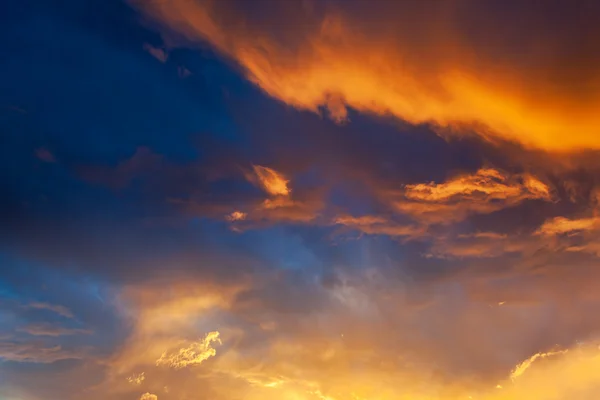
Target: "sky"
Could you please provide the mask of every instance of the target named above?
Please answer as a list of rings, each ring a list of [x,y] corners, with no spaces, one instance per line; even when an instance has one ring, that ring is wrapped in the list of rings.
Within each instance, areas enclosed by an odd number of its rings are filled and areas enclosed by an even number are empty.
[[[0,25],[0,400],[595,400],[600,387],[600,55],[600,2],[557,0],[539,2],[460,0],[254,0],[22,0],[3,4]]]

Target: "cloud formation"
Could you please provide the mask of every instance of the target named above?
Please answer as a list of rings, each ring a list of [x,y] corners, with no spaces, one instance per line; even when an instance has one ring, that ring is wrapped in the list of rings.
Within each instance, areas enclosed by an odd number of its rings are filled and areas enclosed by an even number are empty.
[[[58,305],[40,302],[33,302],[25,306],[28,308],[44,310],[48,310],[53,312],[61,316],[68,318],[73,318],[73,315],[71,311],[62,305]]]
[[[53,326],[45,324],[33,324],[18,328],[18,331],[27,333],[34,336],[64,336],[82,334],[89,334],[92,332],[90,330],[77,328],[69,328]]]
[[[406,185],[402,191],[395,191],[384,194],[391,199],[396,211],[411,216],[414,220],[435,223],[447,223],[459,221],[472,214],[488,214],[505,208],[512,207],[526,200],[535,200],[552,201],[552,196],[549,187],[534,177],[526,174],[509,174],[493,169],[481,169],[472,174],[468,174],[456,176],[442,183],[435,182]]]
[[[213,346],[213,343],[220,345],[219,332],[217,331],[207,333],[204,339],[190,343],[189,346],[182,348],[170,354],[166,352],[162,354],[160,358],[156,362],[157,366],[165,365],[177,369],[200,364],[209,358],[216,356],[216,350]]]
[[[510,377],[513,381],[523,375],[527,369],[531,367],[531,366],[536,360],[558,355],[564,354],[568,352],[568,350],[562,350],[560,351],[552,351],[544,353],[537,353],[532,356],[515,367],[515,368],[511,373]]]
[[[582,4],[574,5],[566,12],[557,3],[550,6],[514,3],[498,11],[494,5],[468,0],[428,4],[412,1],[400,3],[378,2],[372,7],[358,1],[346,6],[333,2],[322,5],[298,1],[272,6],[267,14],[261,17],[245,11],[244,5],[236,1],[175,0],[167,2],[131,2],[151,17],[192,42],[208,41],[215,48],[241,65],[250,79],[269,95],[295,107],[315,111],[324,106],[335,120],[347,119],[347,107],[381,115],[392,114],[413,124],[428,123],[460,129],[461,124],[476,125],[482,135],[516,141],[525,145],[558,151],[598,148],[600,143],[597,139],[598,76],[594,69],[600,61],[590,53],[597,31],[593,15],[599,10]],[[565,29],[559,36],[553,22],[559,12]],[[535,29],[519,21],[531,20]],[[574,67],[572,59],[585,61]]]
[[[127,378],[127,380],[128,382],[136,385],[140,385],[145,379],[145,374],[146,373],[142,372],[138,374],[134,374]]]
[[[271,196],[286,196],[290,194],[290,190],[288,186],[289,181],[281,174],[270,168],[257,165],[252,165],[254,175],[249,175],[249,180],[256,183]]]

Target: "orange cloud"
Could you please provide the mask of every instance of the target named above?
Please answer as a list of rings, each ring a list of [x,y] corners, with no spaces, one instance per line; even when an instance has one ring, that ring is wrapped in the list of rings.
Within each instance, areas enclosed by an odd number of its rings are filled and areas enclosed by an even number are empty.
[[[148,393],[149,392],[142,394],[142,395],[139,400],[158,400],[158,396],[154,394]]]
[[[270,196],[288,196],[291,191],[288,186],[289,181],[280,173],[271,168],[255,165],[253,166],[254,176],[248,177],[251,181],[256,183],[267,192]]]
[[[235,211],[226,216],[226,219],[231,222],[238,221],[240,221],[246,219],[247,215],[246,213],[238,211]]]
[[[184,35],[190,41],[207,42],[243,67],[248,78],[270,95],[297,108],[318,112],[324,106],[335,120],[347,118],[347,107],[381,115],[390,114],[414,124],[431,123],[444,127],[455,127],[459,125],[484,126],[477,131],[488,137],[497,137],[552,151],[599,149],[600,76],[597,72],[598,61],[593,52],[597,29],[593,19],[579,17],[578,13],[563,13],[564,22],[572,36],[557,38],[552,16],[553,8],[526,3],[497,10],[492,5],[469,0],[440,2],[380,2],[368,7],[360,2],[346,8],[306,6],[312,2],[287,2],[269,7],[269,12],[260,19],[245,13],[243,5],[230,1],[175,0],[147,2],[132,0],[135,5],[170,29]],[[523,26],[520,20],[529,20],[541,26]],[[576,39],[585,32],[586,42]]]
[[[482,400],[554,399],[563,398],[588,400],[600,383],[596,372],[600,362],[600,352],[595,344],[569,347],[561,356],[531,356],[531,341],[539,338],[539,326],[550,322],[546,308],[519,305],[514,296],[531,290],[514,290],[504,287],[493,295],[495,301],[465,300],[465,291],[456,289],[469,283],[458,279],[447,282],[412,282],[409,277],[396,280],[377,265],[356,271],[341,271],[329,286],[317,285],[301,295],[302,303],[317,302],[312,313],[289,308],[288,300],[298,295],[298,281],[260,283],[247,287],[248,292],[231,291],[222,297],[230,301],[216,301],[212,296],[229,290],[202,286],[198,282],[164,285],[143,285],[128,289],[127,304],[133,317],[132,336],[120,350],[121,354],[106,366],[117,373],[117,379],[109,385],[111,395],[120,381],[122,393],[130,393],[132,387],[125,379],[143,367],[149,377],[136,387],[155,393],[168,385],[170,397],[200,396],[220,400],[242,397],[249,400],[338,400],[349,399],[464,400],[469,398]],[[557,325],[573,319],[573,313],[586,312],[570,304],[569,309],[556,308]],[[185,340],[207,326],[219,326],[219,336],[215,332],[196,342]],[[378,224],[386,221],[377,217],[339,218],[345,223]],[[557,293],[553,287],[535,286],[531,298]],[[471,236],[492,240],[504,237],[484,231]],[[169,348],[161,364],[156,367],[154,353]],[[510,329],[511,335],[493,335],[501,329]],[[564,336],[564,332],[549,332],[551,339]],[[213,351],[220,336],[226,344]],[[482,279],[481,274],[468,274],[467,279]],[[269,329],[262,329],[267,320],[274,322]],[[497,307],[498,299],[508,302],[502,307]],[[268,292],[276,295],[255,300]],[[587,278],[593,287],[599,281]],[[361,374],[356,374],[356,365],[361,366]],[[176,368],[194,366],[183,371]],[[574,395],[585,392],[589,397]],[[475,370],[476,379],[469,379]]]
[[[473,234],[464,234],[449,238],[445,237],[435,237],[433,245],[427,254],[428,257],[445,258],[485,258],[502,256],[507,253],[519,253],[528,251],[533,251],[539,248],[541,244],[537,241],[517,235],[512,236],[499,234],[492,232],[480,232]]]
[[[571,219],[563,217],[556,217],[545,222],[536,232],[537,234],[546,235],[556,235],[581,231],[593,231],[600,228],[600,218],[595,217],[576,219]]]
[[[319,197],[321,193],[305,193],[297,198],[292,198],[292,191],[289,186],[290,182],[284,175],[274,169],[262,166],[253,165],[253,173],[246,174],[246,178],[261,188],[270,196],[259,203],[246,206],[245,211],[236,210],[227,215],[225,219],[232,223],[245,221],[254,222],[292,222],[307,223],[315,220],[318,216],[320,211],[325,205],[323,200]],[[241,228],[239,224],[233,228],[237,230]]]
[[[268,220],[284,222],[309,222],[317,218],[319,212],[324,206],[324,201],[320,199],[293,200],[287,197],[278,197],[273,199],[266,199],[257,207],[251,216],[257,220]]]
[[[406,185],[403,191],[397,191],[383,193],[384,199],[390,202],[396,211],[410,216],[419,222],[434,223],[449,223],[459,221],[472,214],[485,214],[494,212],[505,208],[514,206],[526,200],[538,200],[551,201],[552,197],[548,186],[530,175],[510,175],[495,169],[481,169],[473,174],[460,175],[440,184],[435,182]]]
[[[399,224],[379,216],[365,216],[359,217],[345,216],[341,216],[334,220],[335,224],[345,226],[367,234],[382,235],[405,237],[416,237],[421,235],[425,232],[423,229],[412,225],[405,225]]]

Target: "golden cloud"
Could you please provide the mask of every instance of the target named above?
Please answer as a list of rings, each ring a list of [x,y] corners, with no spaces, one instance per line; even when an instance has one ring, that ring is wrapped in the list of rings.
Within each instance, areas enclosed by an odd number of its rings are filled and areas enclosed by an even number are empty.
[[[527,369],[531,367],[531,366],[536,360],[558,355],[564,354],[568,352],[568,350],[562,350],[558,351],[553,351],[542,353],[537,353],[532,356],[526,360],[516,366],[514,370],[511,373],[510,377],[513,381],[523,375]]]
[[[546,235],[554,235],[578,232],[593,231],[600,228],[600,218],[596,217],[573,219],[562,217],[556,217],[545,222],[536,232],[537,234]]]
[[[192,343],[188,346],[170,354],[165,351],[156,362],[157,366],[165,365],[176,369],[180,369],[189,366],[198,365],[211,357],[216,356],[216,350],[213,346],[213,343],[221,344],[218,331],[208,332],[203,339]]]
[[[246,219],[247,215],[246,213],[239,211],[234,211],[225,217],[229,222],[240,221]]]
[[[289,181],[280,173],[271,168],[255,165],[253,167],[254,175],[249,175],[249,180],[256,183],[267,192],[270,196],[288,196],[291,192],[288,186]]]
[[[146,373],[142,372],[138,374],[134,374],[127,378],[127,380],[128,382],[133,384],[140,385],[145,379],[145,374]]]
[[[367,234],[378,235],[385,235],[395,237],[417,237],[423,235],[425,231],[422,228],[407,224],[405,225],[394,222],[381,216],[363,216],[359,217],[347,216],[339,216],[334,220],[334,224],[344,226]]]
[[[289,180],[281,173],[271,168],[257,165],[253,165],[253,172],[245,174],[248,181],[260,187],[270,196],[256,204],[247,205],[244,209],[245,211],[236,210],[227,215],[225,219],[232,223],[238,223],[233,229],[238,230],[244,226],[239,224],[243,221],[254,222],[286,222],[307,223],[316,219],[320,210],[324,207],[324,201],[319,197],[319,193],[309,193],[301,198],[293,198]]]
[[[339,273],[332,284],[301,293],[305,303],[319,299],[314,312],[292,311],[285,306],[299,285],[294,281],[287,286],[257,283],[246,288],[247,292],[215,287],[194,288],[195,283],[171,284],[172,290],[158,290],[156,285],[128,289],[128,303],[137,319],[132,334],[119,355],[108,365],[123,383],[143,366],[150,378],[142,382],[153,392],[168,385],[172,397],[204,396],[220,400],[241,397],[251,400],[339,400],[348,399],[465,400],[469,397],[480,400],[502,400],[571,398],[585,400],[600,386],[596,369],[600,364],[600,351],[595,343],[565,348],[561,353],[542,352],[529,356],[531,341],[538,337],[540,323],[548,323],[548,313],[536,305],[519,302],[514,296],[526,291],[531,298],[557,293],[554,286],[546,287],[537,280],[535,288],[504,288],[500,291],[485,290],[486,295],[497,299],[465,299],[463,290],[456,290],[456,284],[468,288],[472,285],[466,280],[412,283],[409,279],[390,279],[378,265],[360,271]],[[200,326],[212,325],[220,328],[195,343],[182,339],[196,334]],[[573,318],[573,306],[557,310],[555,325],[562,326]],[[505,236],[484,232],[470,236],[500,241]],[[271,289],[276,290],[276,297],[261,297],[262,301],[250,301],[249,294],[264,296]],[[157,366],[152,357],[159,348],[169,348]],[[344,222],[377,223],[382,221],[374,216]],[[220,291],[230,294],[221,296],[228,301],[207,300]],[[228,345],[221,348],[217,357],[215,347],[222,336]],[[498,337],[493,333],[509,328],[512,333]],[[467,275],[468,280],[487,278]],[[184,372],[175,370],[194,365]],[[562,337],[564,330],[552,338]],[[505,302],[503,307],[497,307],[498,302]],[[109,390],[117,390],[114,382]],[[268,320],[270,329],[263,329]],[[355,374],[358,365],[362,374]],[[470,378],[477,371],[477,380]]]
[[[479,169],[474,174],[467,174],[456,176],[445,182],[439,183],[432,182],[406,185],[402,191],[387,191],[382,193],[384,200],[390,202],[397,212],[408,215],[417,221],[425,223],[450,223],[459,221],[472,214],[486,214],[517,205],[526,200],[535,200],[552,201],[551,189],[538,179],[528,174],[520,174],[510,175],[495,169]]]
[[[132,0],[139,8],[171,30],[183,35],[191,42],[207,42],[243,67],[248,78],[268,94],[294,107],[317,112],[324,106],[335,120],[347,118],[347,107],[380,115],[390,114],[414,124],[432,123],[445,128],[465,124],[487,127],[477,130],[483,134],[553,151],[564,151],[600,148],[598,132],[600,107],[598,61],[593,52],[592,42],[577,40],[577,33],[596,32],[593,19],[576,17],[576,13],[563,15],[573,34],[566,39],[556,36],[555,24],[544,24],[539,21],[552,21],[552,7],[540,7],[527,3],[497,11],[492,5],[469,0],[441,2],[377,2],[374,6],[358,3],[344,9],[315,5],[311,2],[287,2],[269,7],[269,12],[261,19],[244,12],[243,4],[227,1],[178,0],[149,2]],[[541,25],[527,30],[518,22],[523,14]],[[500,33],[511,27],[522,34],[519,39]],[[578,63],[567,58],[566,54],[589,61]]]

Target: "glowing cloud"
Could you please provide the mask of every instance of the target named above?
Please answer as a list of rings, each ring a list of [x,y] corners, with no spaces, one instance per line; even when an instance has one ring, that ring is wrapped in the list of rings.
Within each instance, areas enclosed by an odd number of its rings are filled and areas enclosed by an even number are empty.
[[[468,199],[480,195],[490,200],[505,200],[515,198],[534,198],[549,199],[549,191],[548,187],[539,181],[531,177],[526,177],[525,183],[521,183],[511,182],[508,176],[494,169],[480,169],[475,174],[456,177],[444,183],[433,183],[409,185],[405,185],[405,195],[408,199],[413,200],[429,202],[443,202],[451,200],[456,196],[462,199]]]
[[[291,2],[271,7],[271,19],[286,23],[271,24],[255,20],[230,0],[221,2],[180,0],[151,2],[132,0],[138,6],[165,25],[194,41],[207,41],[224,54],[238,62],[246,71],[247,77],[268,94],[292,106],[317,112],[324,106],[335,120],[345,120],[348,107],[375,114],[392,114],[413,124],[434,123],[447,128],[466,123],[479,127],[478,131],[487,137],[494,136],[549,150],[600,149],[598,135],[600,98],[596,90],[600,77],[587,71],[582,61],[579,76],[576,68],[567,68],[561,57],[572,53],[589,61],[590,48],[575,41],[557,40],[554,26],[542,25],[533,33],[516,23],[516,15],[528,15],[532,21],[545,20],[537,14],[549,13],[552,7],[538,8],[526,3],[499,13],[474,1],[424,3],[410,2],[377,2],[377,6],[346,12],[330,7],[320,14],[310,7]],[[511,35],[498,36],[502,26],[514,26],[516,31],[533,38],[516,43]],[[574,31],[592,28],[591,21],[570,18],[566,23]],[[512,54],[528,54],[516,60]],[[477,28],[478,35],[467,34]]]
[[[216,351],[212,346],[213,343],[221,344],[218,331],[214,331],[207,334],[204,339],[192,343],[187,347],[179,349],[179,351],[175,353],[169,354],[166,352],[156,361],[156,365],[159,366],[164,365],[178,369],[184,368],[191,365],[199,365],[207,359],[216,355]]]
[[[546,235],[556,235],[581,231],[589,231],[598,229],[600,226],[600,218],[595,217],[578,219],[571,219],[563,217],[556,217],[545,222],[536,232],[537,234]]]
[[[226,219],[231,222],[238,221],[240,221],[246,219],[247,215],[246,213],[238,211],[235,211],[226,216]]]
[[[360,217],[344,216],[340,216],[334,220],[334,224],[338,225],[342,225],[347,227],[367,234],[406,237],[414,237],[422,235],[425,232],[421,228],[410,225],[399,224],[379,216],[364,216]]]
[[[145,374],[146,373],[142,372],[138,374],[133,374],[133,375],[127,378],[127,380],[128,382],[133,384],[140,385],[145,379]]]
[[[289,181],[280,173],[270,168],[256,165],[254,165],[253,170],[255,175],[249,178],[255,182],[270,195],[275,196],[286,196],[290,194],[290,190],[288,186]]]
[[[149,392],[142,394],[139,400],[158,400],[158,396],[154,394],[148,393]]]
[[[517,365],[511,373],[510,377],[513,381],[525,373],[526,370],[538,359],[542,359],[548,357],[567,353],[569,350],[564,350],[560,351],[554,351],[543,353],[537,353],[521,363]]]
[[[382,195],[391,200],[393,206],[398,212],[409,215],[418,221],[430,223],[442,223],[454,222],[464,219],[467,215],[492,213],[501,209],[514,206],[526,200],[541,200],[548,201],[552,200],[550,188],[545,184],[532,176],[525,174],[510,175],[495,169],[481,169],[472,174],[460,175],[442,183],[435,182],[406,185],[403,192],[387,192]]]

